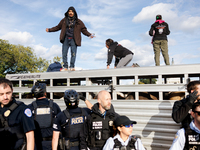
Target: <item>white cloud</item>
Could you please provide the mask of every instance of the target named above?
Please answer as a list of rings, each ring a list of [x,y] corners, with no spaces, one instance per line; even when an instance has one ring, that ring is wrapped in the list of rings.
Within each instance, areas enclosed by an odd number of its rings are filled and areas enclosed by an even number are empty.
[[[189,33],[192,32],[192,33],[194,32],[198,29],[200,28],[200,17],[198,16],[192,16],[188,14],[191,12],[182,12],[182,10],[178,10],[177,4],[170,4],[162,3],[158,3],[156,4],[142,8],[142,10],[135,16],[134,17],[132,21],[135,23],[144,22],[149,22],[153,20],[155,20],[155,16],[158,14],[161,14],[163,18],[169,25],[170,29],[179,30],[183,30],[181,31]]]
[[[34,50],[37,56],[40,57],[47,59],[45,60],[49,60],[53,61],[53,58],[57,56],[60,57],[62,57],[62,47],[57,45],[53,45],[50,49],[45,47],[41,44],[37,45],[31,45],[31,46]]]
[[[49,49],[44,47],[40,44],[38,45],[32,45],[30,46],[34,49],[34,53],[35,52],[37,56],[41,57],[45,56],[48,50]]]
[[[99,53],[98,52],[95,56],[95,60],[103,60],[107,59],[107,48],[102,48]]]
[[[200,17],[194,16],[196,17],[186,16],[181,16],[179,20],[182,22],[177,26],[177,28],[188,31],[190,32],[190,31],[194,32],[197,28],[200,28]]]
[[[152,21],[153,18],[155,20],[156,15],[159,14],[160,14],[167,20],[170,18],[175,18],[177,17],[176,10],[175,12],[176,5],[174,4],[169,4],[161,3],[157,3],[159,4],[155,4],[151,6],[149,6],[142,8],[142,10],[134,17],[132,21],[138,23],[136,22],[148,21]]]
[[[62,47],[58,45],[54,45],[50,48],[49,52],[48,50],[44,57],[49,60],[54,60],[52,59],[56,56],[62,57]]]
[[[35,41],[32,35],[28,32],[9,32],[5,34],[6,35],[0,36],[1,39],[3,39],[10,41],[8,42],[14,44],[19,44],[24,45],[26,46],[31,44]]]

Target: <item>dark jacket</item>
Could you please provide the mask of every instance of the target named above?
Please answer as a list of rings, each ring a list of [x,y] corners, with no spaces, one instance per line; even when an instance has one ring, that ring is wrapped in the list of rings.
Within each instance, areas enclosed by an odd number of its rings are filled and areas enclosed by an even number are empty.
[[[87,148],[87,143],[86,139],[90,139],[88,137],[89,133],[89,129],[90,131],[92,127],[91,126],[92,119],[91,116],[93,114],[97,115],[103,118],[101,119],[104,120],[104,115],[103,117],[99,110],[99,103],[97,103],[93,105],[91,114],[90,115],[88,118],[88,119],[85,125],[86,125],[84,132],[84,134],[85,135],[81,136],[81,149],[85,149],[86,150]],[[114,120],[120,115],[116,113],[112,104],[110,109],[106,111],[106,116],[114,116]],[[91,150],[94,149],[90,147]],[[103,145],[102,146],[103,148]]]
[[[0,107],[0,113],[3,117],[4,119],[5,112],[9,110],[9,111],[12,110],[11,112],[5,120],[7,120],[7,121],[9,128],[6,127],[6,122],[5,124],[1,122],[2,121],[0,118],[0,137],[1,149],[5,149],[14,150],[19,149],[19,147],[23,145],[24,138],[26,133],[31,131],[35,130],[34,120],[33,119],[31,111],[23,102],[18,103],[18,106],[14,109],[12,111],[13,105],[11,104],[16,103],[17,103],[15,99],[13,97],[13,100],[3,107],[4,108]],[[5,131],[4,129],[3,131],[4,127],[8,128]]]
[[[183,128],[184,126],[184,128],[188,126],[192,120],[192,118],[190,114],[188,113],[191,108],[192,110],[192,103],[190,103],[189,99],[188,95],[187,97],[179,101],[176,101],[173,106],[172,115],[173,120],[177,123],[180,123],[181,122]]]
[[[167,40],[167,35],[171,34],[170,33],[169,28],[167,23],[162,20],[157,20],[153,25],[152,23],[149,33],[150,36],[153,36],[153,41],[158,40]],[[153,31],[155,31],[155,34],[153,34]]]
[[[116,60],[114,61],[120,61],[118,60],[124,57],[129,54],[133,54],[133,52],[132,52],[126,48],[122,46],[116,42],[112,42],[114,43],[111,43],[110,47],[109,45],[107,60],[107,65],[110,65],[112,61],[113,57],[113,54],[116,58]],[[117,64],[116,62],[114,63]]]
[[[66,13],[65,12],[65,17],[61,20],[57,26],[50,28],[49,27],[49,32],[53,32],[61,30],[60,37],[60,42],[63,43],[65,39],[66,33],[66,29],[67,25],[66,21],[68,17],[68,13],[69,9],[74,9],[74,14],[76,17],[76,22],[74,28],[74,39],[77,46],[81,46],[81,32],[85,35],[89,37],[92,34],[88,32],[87,29],[82,21],[79,19],[78,18],[76,11],[73,7],[70,7]]]
[[[62,66],[59,62],[55,62],[51,64],[50,64],[47,70],[47,72],[52,72],[61,71],[59,70],[63,67]]]

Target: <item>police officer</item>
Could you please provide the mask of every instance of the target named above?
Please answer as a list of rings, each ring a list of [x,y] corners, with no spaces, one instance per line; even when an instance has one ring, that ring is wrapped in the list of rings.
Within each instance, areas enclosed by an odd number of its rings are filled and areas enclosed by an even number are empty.
[[[138,123],[136,121],[132,121],[126,116],[119,116],[114,122],[115,126],[117,129],[118,134],[114,137],[113,138],[111,137],[108,139],[104,147],[103,146],[103,150],[145,150],[140,139],[133,135],[131,135],[133,130],[133,124],[134,124]]]
[[[58,114],[55,119],[53,126],[54,132],[53,130],[52,149],[55,150],[56,150],[59,141],[59,134],[62,133],[63,141],[63,149],[68,150],[79,150],[80,148],[80,136],[84,133],[82,133],[84,129],[84,124],[87,119],[88,114],[87,113],[85,109],[78,107],[79,103],[79,97],[78,93],[74,90],[70,89],[71,90],[66,90],[64,94],[64,101],[67,107],[66,109]]]
[[[197,102],[193,104],[192,109],[191,115],[194,119],[189,125],[187,128],[183,128],[179,130],[178,131],[176,134],[171,147],[170,150],[199,150],[200,148],[200,102]]]
[[[198,101],[200,100],[200,81],[191,81],[187,86],[187,91],[189,94],[187,97],[179,101],[176,101],[174,104],[172,112],[172,116],[173,120],[177,123],[182,123],[182,127],[187,127],[190,123],[192,120],[192,118],[189,112],[191,109],[193,104]]]
[[[18,101],[17,102],[13,96],[12,98],[13,91],[13,87],[12,82],[6,79],[0,79],[0,144],[0,149],[7,150],[18,150],[25,149],[26,144],[28,150],[33,150],[34,148],[34,131],[32,130],[35,130],[34,119],[33,121],[31,110],[22,102]]]
[[[35,132],[35,136],[38,138],[35,138],[36,146],[38,150],[51,150],[52,148],[51,144],[53,132],[53,127],[52,129],[53,124],[53,120],[58,113],[62,111],[61,110],[59,106],[51,100],[48,100],[46,97],[46,85],[47,84],[43,83],[36,82],[34,86],[32,87],[31,91],[33,95],[36,99],[36,101],[34,101],[30,104],[28,105],[32,112],[34,117],[36,129]]]
[[[86,123],[86,129],[88,129],[84,131],[84,135],[81,138],[81,149],[87,149],[88,146],[90,149],[91,150],[101,150],[103,147],[105,143],[108,138],[113,136],[114,130],[113,126],[113,122],[117,116],[120,116],[116,113],[115,113],[114,109],[111,103],[111,96],[109,92],[103,90],[98,93],[98,103],[94,104],[92,108],[92,111]],[[87,141],[85,140],[88,139]]]

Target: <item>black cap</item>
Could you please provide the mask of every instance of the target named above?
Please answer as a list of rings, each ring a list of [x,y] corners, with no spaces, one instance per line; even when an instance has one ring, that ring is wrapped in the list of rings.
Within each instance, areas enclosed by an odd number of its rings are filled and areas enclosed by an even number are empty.
[[[137,124],[137,122],[136,121],[132,121],[126,116],[119,116],[119,118],[118,116],[114,122],[116,127],[123,125]]]

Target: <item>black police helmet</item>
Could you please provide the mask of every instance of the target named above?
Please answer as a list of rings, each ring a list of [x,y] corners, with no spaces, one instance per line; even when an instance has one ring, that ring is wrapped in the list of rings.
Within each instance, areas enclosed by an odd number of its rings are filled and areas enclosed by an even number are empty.
[[[36,82],[34,86],[32,87],[31,91],[33,95],[33,97],[40,98],[38,97],[43,97],[45,95],[46,91],[46,85],[47,84],[43,83]]]
[[[78,106],[79,102],[79,96],[77,92],[75,90],[71,89],[70,90],[66,90],[64,94],[64,101],[68,109],[69,108],[76,108]]]

